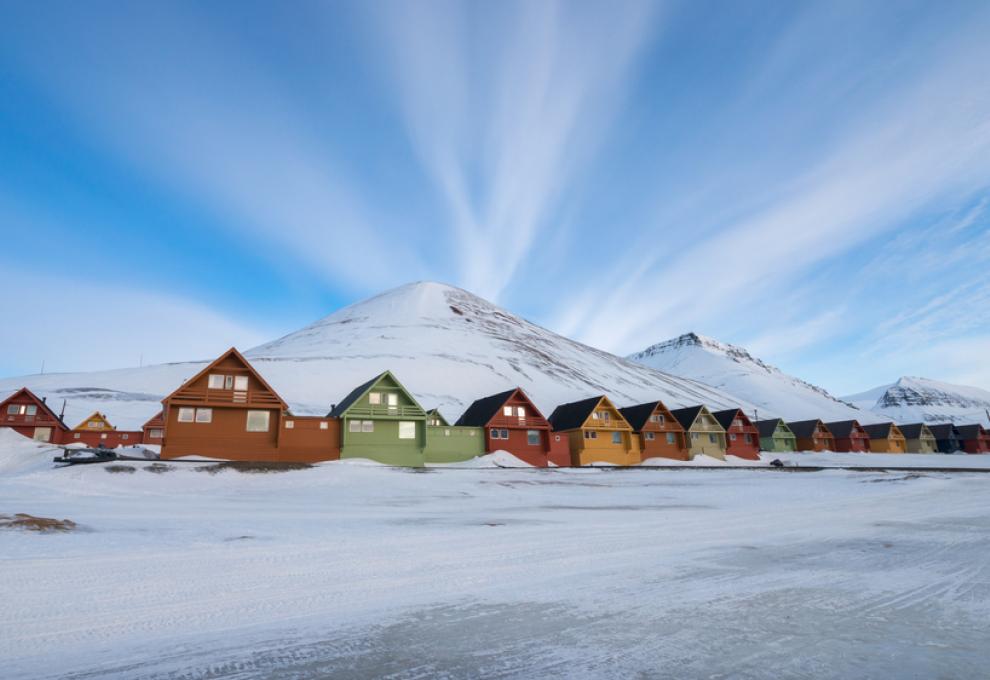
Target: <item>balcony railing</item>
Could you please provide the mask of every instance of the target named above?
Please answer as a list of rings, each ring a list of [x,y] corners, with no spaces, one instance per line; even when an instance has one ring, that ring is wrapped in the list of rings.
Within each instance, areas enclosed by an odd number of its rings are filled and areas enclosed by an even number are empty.
[[[514,416],[503,416],[495,416],[490,422],[488,427],[503,428],[549,428],[548,423],[542,418],[531,416],[525,416],[521,418]]]
[[[261,406],[280,406],[279,399],[267,391],[251,390],[242,391],[228,390],[202,389],[184,389],[175,399],[175,403],[208,404],[223,404]]]
[[[589,419],[585,425],[586,427],[590,428],[614,430],[631,430],[631,427],[624,421],[617,419],[609,418],[611,419]]]
[[[412,418],[425,418],[425,412],[419,407],[408,405],[393,406],[377,405],[369,406],[353,405],[347,411],[347,417]]]

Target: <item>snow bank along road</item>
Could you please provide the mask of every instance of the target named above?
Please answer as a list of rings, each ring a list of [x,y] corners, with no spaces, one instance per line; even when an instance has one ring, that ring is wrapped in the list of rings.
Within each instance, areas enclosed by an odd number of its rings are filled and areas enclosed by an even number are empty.
[[[0,533],[0,671],[3,678],[520,677],[833,678],[986,678],[990,649],[990,477],[960,473],[878,473],[833,471],[793,475],[741,471],[453,470],[416,471],[336,463],[294,472],[259,474],[201,469],[209,466],[127,463],[131,471],[108,472],[107,466],[79,466],[55,470],[32,450],[36,463],[15,463],[0,446],[0,511],[72,519],[84,530],[55,536],[8,530]]]

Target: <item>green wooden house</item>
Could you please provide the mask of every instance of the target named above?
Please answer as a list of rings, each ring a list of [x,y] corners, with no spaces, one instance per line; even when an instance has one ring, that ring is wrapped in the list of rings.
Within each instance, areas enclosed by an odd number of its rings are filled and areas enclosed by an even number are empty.
[[[426,463],[449,463],[466,461],[485,454],[485,444],[484,429],[480,427],[462,426],[451,426],[445,417],[436,408],[427,412],[426,441],[426,447],[424,457]]]
[[[788,452],[797,450],[796,436],[781,418],[756,421],[760,438],[760,447],[762,451],[773,452]]]
[[[341,458],[365,458],[391,465],[406,466],[422,466],[425,460],[424,453],[426,446],[426,413],[416,400],[388,370],[356,388],[340,403],[334,406],[329,415],[341,419]]]

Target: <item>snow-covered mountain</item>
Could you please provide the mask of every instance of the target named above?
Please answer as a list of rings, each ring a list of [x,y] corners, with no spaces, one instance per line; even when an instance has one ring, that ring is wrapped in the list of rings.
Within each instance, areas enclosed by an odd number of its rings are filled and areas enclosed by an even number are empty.
[[[990,392],[979,388],[948,383],[917,377],[901,377],[896,383],[875,388],[865,392],[845,397],[850,402],[884,416],[888,419],[903,423],[924,421],[931,423],[951,421],[960,424],[981,422],[990,426],[986,411],[990,406]]]
[[[875,422],[879,418],[831,395],[824,389],[789,375],[753,356],[745,349],[694,333],[687,333],[671,340],[659,343],[628,357],[632,361],[678,376],[702,382],[751,402],[759,408],[759,417],[779,416],[790,420],[816,418],[825,420],[856,419],[865,422]]]
[[[426,408],[439,407],[450,420],[456,419],[473,399],[521,385],[547,415],[557,404],[605,393],[621,406],[659,398],[673,407],[704,403],[715,409],[740,405],[750,411],[753,405],[726,392],[684,377],[675,377],[557,335],[463,290],[438,283],[420,282],[400,287],[345,308],[298,331],[244,352],[249,359],[297,413],[324,413],[354,387],[382,371],[391,369]],[[159,410],[159,400],[201,369],[206,360],[110,371],[18,377],[0,380],[0,394],[26,385],[60,409],[63,399],[67,401],[66,419],[71,427],[94,410],[104,411],[118,428],[137,427]]]

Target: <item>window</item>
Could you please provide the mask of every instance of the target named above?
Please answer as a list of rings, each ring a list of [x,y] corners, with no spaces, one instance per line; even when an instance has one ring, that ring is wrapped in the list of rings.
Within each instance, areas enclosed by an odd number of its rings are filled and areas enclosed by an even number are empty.
[[[106,434],[102,434],[100,438],[102,439],[100,440],[104,440],[108,438],[108,435]]]
[[[664,415],[660,414],[653,414],[649,417],[651,421],[662,425],[665,421]]]
[[[509,440],[509,430],[504,428],[499,429],[493,428],[491,431],[491,439],[498,439]]]
[[[26,406],[26,410],[25,412],[27,416],[32,416],[36,415],[37,411],[37,406],[35,405],[28,405]]]
[[[51,428],[38,427],[34,429],[33,438],[36,441],[49,442],[51,435]]]
[[[560,441],[560,435],[555,435],[555,441],[558,442]]]
[[[13,404],[7,406],[7,415],[19,415],[20,406]]]
[[[381,398],[382,394],[378,392],[369,392],[369,404],[374,405],[380,405],[382,402]]]
[[[536,446],[540,445],[541,441],[541,436],[539,430],[527,430],[527,444],[531,446]]]
[[[731,442],[732,441],[736,441],[737,437],[738,436],[734,433],[729,434]]]
[[[396,410],[398,407],[398,394],[392,393],[384,395],[387,399],[387,403],[389,410]]]
[[[501,438],[505,440],[509,440],[509,430],[504,428],[500,429],[501,434]]]
[[[605,422],[609,422],[610,418],[610,413],[606,411],[602,411],[600,416],[603,421]]]
[[[195,409],[191,408],[179,408],[178,413],[178,422],[194,422],[195,418]]]
[[[472,437],[476,436],[476,431],[472,429],[473,430],[469,430],[469,435]]]
[[[79,439],[81,438],[81,434],[79,433],[74,433],[74,439]]]
[[[323,430],[327,430],[328,428],[328,423],[324,421],[320,422],[320,429]]]
[[[225,376],[217,374],[210,374],[208,378],[208,389],[223,389],[225,380]]]
[[[127,440],[129,439],[129,435],[127,434],[122,434],[121,437],[122,440]]]
[[[621,444],[622,442],[622,434],[619,432],[613,432],[612,435],[612,443],[615,444]]]
[[[270,415],[269,411],[256,411],[252,410],[247,412],[246,421],[246,431],[251,432],[268,432]]]
[[[446,436],[450,436],[450,432],[451,433],[449,429],[445,429],[444,435]]]
[[[200,423],[212,423],[212,408],[197,408],[195,415],[195,422]]]
[[[711,434],[711,432],[708,436],[709,440],[709,442],[713,444],[716,443],[716,438],[715,434]]]
[[[752,444],[752,438],[751,434],[748,433],[744,435],[745,442],[748,444]]]
[[[692,432],[691,435],[692,440],[698,440],[699,438],[699,434],[697,433]]]
[[[229,390],[233,388],[233,376],[224,376],[224,389]]]
[[[520,406],[516,408],[516,414],[519,419],[521,419],[525,418],[525,411],[524,407]]]
[[[294,429],[294,421],[288,420],[286,421],[285,422],[285,428],[288,429]]]
[[[668,444],[675,444],[675,437],[674,433],[667,433],[666,436],[666,440]]]
[[[651,441],[655,440],[655,433],[651,432],[644,432],[644,437],[646,441]]]
[[[598,420],[600,416],[598,411],[594,411],[592,414],[592,419],[594,420]]]
[[[348,420],[348,431],[354,433],[361,432],[361,420]]]
[[[599,434],[595,431],[585,431],[584,434],[585,439],[597,439],[597,434]]]
[[[92,429],[97,429],[99,426],[99,422],[94,420],[92,420],[87,422],[87,428]]]
[[[503,415],[507,417],[511,417],[513,412],[513,408],[510,406],[504,406],[503,409]]]
[[[163,435],[163,431],[160,429],[149,429],[149,438],[160,439]]]
[[[247,391],[249,383],[247,376],[236,376],[234,379],[234,391]]]
[[[361,432],[366,433],[374,433],[374,420],[362,420],[361,423]]]
[[[416,436],[416,423],[413,421],[399,421],[398,426],[398,435],[399,439],[414,439]]]
[[[735,418],[732,422],[733,427],[735,427],[739,428],[743,426],[743,423],[741,419],[737,418]]]

